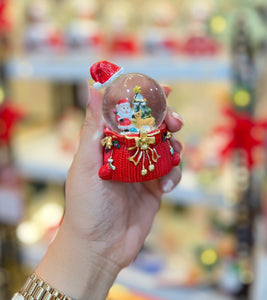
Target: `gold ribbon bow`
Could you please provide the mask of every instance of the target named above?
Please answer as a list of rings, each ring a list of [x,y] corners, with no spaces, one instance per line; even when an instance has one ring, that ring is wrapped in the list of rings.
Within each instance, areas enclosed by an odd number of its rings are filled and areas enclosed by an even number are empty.
[[[137,166],[142,158],[143,158],[143,162],[141,174],[146,176],[147,172],[147,171],[144,166],[145,159],[146,155],[149,161],[149,171],[153,171],[156,167],[152,164],[151,160],[156,163],[157,161],[160,157],[154,147],[153,149],[149,146],[155,144],[156,141],[155,136],[148,136],[147,131],[145,130],[140,130],[140,137],[132,137],[126,136],[126,138],[131,139],[135,139],[135,146],[128,148],[128,150],[132,150],[136,149],[136,151],[134,155],[127,159],[132,162],[133,162],[135,166]],[[150,154],[151,152],[151,156],[150,158]]]
[[[101,140],[101,143],[104,148],[104,145],[107,149],[111,149],[112,147],[112,138],[111,136],[107,136]]]

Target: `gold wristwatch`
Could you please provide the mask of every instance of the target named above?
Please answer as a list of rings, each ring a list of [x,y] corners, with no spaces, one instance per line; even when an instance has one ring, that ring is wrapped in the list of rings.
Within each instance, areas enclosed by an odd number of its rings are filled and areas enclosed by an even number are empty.
[[[26,281],[24,285],[20,290],[18,294],[14,295],[15,296],[11,299],[14,300],[72,300],[72,299],[59,292],[55,289],[50,286],[45,282],[41,279],[37,277],[37,275],[33,273]]]

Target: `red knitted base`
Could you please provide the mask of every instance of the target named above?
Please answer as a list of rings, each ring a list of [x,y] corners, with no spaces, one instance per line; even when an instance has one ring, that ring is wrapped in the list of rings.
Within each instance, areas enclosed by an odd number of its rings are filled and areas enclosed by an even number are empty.
[[[171,153],[169,142],[166,138],[167,129],[165,123],[163,123],[158,130],[156,130],[148,134],[149,137],[153,136],[155,139],[155,143],[149,145],[150,149],[148,151],[150,157],[150,161],[145,152],[135,147],[135,141],[134,137],[140,137],[140,134],[120,135],[107,128],[104,130],[106,137],[112,137],[112,142],[118,142],[119,148],[113,146],[108,152],[104,151],[104,164],[99,171],[99,177],[105,180],[112,180],[122,182],[141,182],[159,178],[170,172],[173,167],[178,165],[180,161],[180,157],[178,153]],[[134,156],[137,151],[136,159],[141,156],[140,162],[136,165],[128,159]],[[152,161],[152,150],[154,154],[157,153],[159,157],[157,162]],[[113,171],[109,165],[108,159],[112,157],[113,161],[112,166],[116,167]],[[153,171],[149,171],[149,166],[151,163],[155,166]],[[144,167],[147,171],[147,175],[142,175],[141,172]],[[130,148],[135,148],[131,150],[127,150]]]

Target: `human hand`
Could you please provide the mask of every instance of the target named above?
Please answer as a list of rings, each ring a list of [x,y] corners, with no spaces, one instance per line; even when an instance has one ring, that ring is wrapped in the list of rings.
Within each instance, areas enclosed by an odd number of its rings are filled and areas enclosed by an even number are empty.
[[[88,270],[93,269],[97,277],[101,279],[103,293],[102,298],[95,295],[93,299],[102,299],[120,270],[134,260],[142,246],[151,228],[155,215],[159,208],[162,194],[172,190],[180,180],[181,172],[179,167],[173,168],[170,173],[159,179],[138,183],[124,183],[101,180],[98,176],[98,171],[102,164],[103,158],[103,151],[100,141],[103,136],[104,122],[102,118],[102,94],[90,88],[90,99],[81,133],[80,144],[68,174],[66,182],[66,209],[64,219],[58,235],[52,248],[57,255],[59,261],[71,268],[73,273],[80,272],[85,276],[83,285],[89,284],[85,290],[83,286],[83,296],[79,295],[79,299],[87,299],[92,281],[92,274]],[[165,121],[169,130],[173,132],[179,131],[183,124],[178,115],[169,109]],[[55,279],[55,285],[63,290],[68,294],[78,289],[77,284],[68,291],[69,285],[67,286]],[[176,152],[181,152],[181,143],[171,137],[171,144]],[[65,267],[59,270],[58,274],[64,272],[64,281],[73,276]],[[47,265],[42,264],[37,270],[44,277],[46,273]],[[62,244],[69,245],[65,249],[65,257],[58,249],[64,248]],[[170,90],[164,87],[167,96]],[[106,290],[104,287],[103,281],[106,281]]]
[[[82,130],[80,144],[79,148],[69,172],[66,184],[66,212],[64,221],[70,225],[75,231],[83,236],[87,236],[88,241],[95,243],[96,248],[103,255],[114,262],[119,268],[123,268],[133,260],[142,246],[146,237],[150,230],[155,215],[159,207],[162,193],[170,191],[179,182],[181,175],[179,167],[174,169],[167,175],[160,179],[141,183],[123,183],[112,181],[107,181],[101,180],[98,176],[98,171],[102,164],[103,156],[103,150],[100,141],[101,141],[104,125],[101,106],[102,100],[102,94],[90,88],[90,102],[87,108],[85,120]],[[182,125],[181,121],[172,117],[170,109],[166,118],[167,125],[171,131],[176,131],[180,129]],[[173,139],[172,144],[177,152],[181,152],[181,146],[179,142]],[[168,89],[164,89],[168,93]]]

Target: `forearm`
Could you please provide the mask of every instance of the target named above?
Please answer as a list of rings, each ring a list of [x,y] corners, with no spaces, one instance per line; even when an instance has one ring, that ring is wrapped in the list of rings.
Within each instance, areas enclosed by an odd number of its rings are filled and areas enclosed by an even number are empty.
[[[119,271],[118,267],[99,253],[92,250],[88,241],[82,239],[76,235],[74,235],[69,232],[65,228],[61,228],[58,233],[56,238],[50,246],[45,256],[36,270],[36,274],[45,281],[49,283],[52,287],[63,293],[67,296],[79,300],[87,300],[91,299],[96,300],[101,300],[105,299],[109,290]]]

